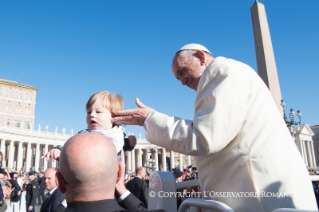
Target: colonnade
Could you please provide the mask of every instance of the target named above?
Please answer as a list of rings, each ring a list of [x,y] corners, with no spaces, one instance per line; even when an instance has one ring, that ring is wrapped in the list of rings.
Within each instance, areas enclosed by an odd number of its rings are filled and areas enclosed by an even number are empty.
[[[0,150],[3,155],[2,166],[3,168],[7,167],[16,170],[31,171],[29,170],[43,171],[50,167],[55,167],[57,166],[56,162],[48,161],[41,159],[41,156],[46,153],[54,147],[54,144],[41,143],[37,142],[27,141],[21,141],[6,139],[0,139]]]
[[[147,170],[168,171],[174,168],[178,168],[182,170],[192,164],[192,160],[191,156],[187,155],[180,154],[173,151],[168,151],[164,148],[155,148],[150,150],[137,145],[134,150],[126,152],[127,162],[126,164],[128,172],[134,172],[138,166],[144,166]]]
[[[300,141],[300,149],[303,160],[307,167],[316,167],[315,151],[314,150],[313,141],[301,140]]]

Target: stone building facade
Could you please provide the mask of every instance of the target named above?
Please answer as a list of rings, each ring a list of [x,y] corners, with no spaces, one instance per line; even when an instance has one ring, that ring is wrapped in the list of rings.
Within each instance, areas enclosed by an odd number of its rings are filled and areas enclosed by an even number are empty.
[[[0,79],[0,122],[1,126],[14,127],[24,129],[33,129],[34,125],[35,112],[36,96],[36,92],[38,88],[22,84],[12,81]]]

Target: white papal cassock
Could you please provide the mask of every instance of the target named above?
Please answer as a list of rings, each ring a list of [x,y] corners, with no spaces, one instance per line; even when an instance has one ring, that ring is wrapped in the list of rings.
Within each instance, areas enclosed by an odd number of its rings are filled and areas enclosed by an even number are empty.
[[[203,198],[216,200],[226,203],[237,212],[244,212],[271,211],[277,208],[293,208],[317,210],[316,202],[310,179],[306,168],[278,109],[267,87],[254,70],[245,64],[234,60],[218,57],[204,71],[199,82],[196,96],[193,122],[175,117],[169,117],[153,110],[147,118],[144,125],[147,140],[152,143],[174,151],[189,155],[194,155],[199,174],[200,184]]]

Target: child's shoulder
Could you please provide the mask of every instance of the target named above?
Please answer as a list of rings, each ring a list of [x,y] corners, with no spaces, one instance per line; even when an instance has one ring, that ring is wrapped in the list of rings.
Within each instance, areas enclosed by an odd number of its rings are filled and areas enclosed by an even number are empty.
[[[78,134],[82,133],[91,132],[91,130],[89,129],[86,129],[78,131]]]

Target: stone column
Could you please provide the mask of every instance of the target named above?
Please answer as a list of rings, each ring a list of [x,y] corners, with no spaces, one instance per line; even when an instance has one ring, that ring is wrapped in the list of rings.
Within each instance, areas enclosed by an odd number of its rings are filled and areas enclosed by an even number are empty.
[[[313,167],[316,167],[316,163],[315,154],[314,150],[313,141],[310,141],[310,145],[312,154],[312,159]]]
[[[127,169],[128,171],[132,171],[132,163],[131,165],[132,161],[132,157],[131,159],[132,155],[131,157],[131,151],[127,151]],[[134,151],[133,149],[132,151]]]
[[[158,160],[158,149],[155,149],[154,157],[155,161],[155,170],[158,171],[159,171],[159,167],[158,163],[159,165]]]
[[[151,165],[150,161],[150,157],[149,150],[145,149],[145,154],[146,162],[146,166],[150,166]],[[147,171],[149,169],[148,167]]]
[[[48,160],[47,162],[45,158],[43,161],[44,172],[48,167]],[[44,154],[48,153],[48,144],[45,144],[45,149],[44,147],[45,151],[44,149]]]
[[[304,140],[300,140],[301,148],[302,152],[302,156],[304,160],[305,165],[308,166],[307,154],[306,149],[306,144]]]
[[[29,172],[31,167],[31,157],[32,155],[31,142],[29,142],[27,143],[26,154],[26,171]]]
[[[22,168],[23,158],[23,148],[22,143],[23,142],[19,141],[18,146],[18,150],[17,165],[17,169],[19,172]]]
[[[138,166],[142,166],[142,158],[141,149],[138,149],[138,155],[136,156],[138,156],[137,160],[137,164]]]
[[[14,141],[12,140],[8,141],[10,142],[9,150],[9,154],[8,157],[9,155],[8,159],[9,158],[8,162],[8,166],[9,168],[13,168],[14,153]]]
[[[170,163],[171,171],[174,167],[175,169],[174,155],[174,151],[170,151]]]
[[[142,161],[143,162],[142,165],[144,167],[148,166],[147,165],[147,160],[146,153],[147,151],[148,150],[144,149],[141,151],[143,152]]]
[[[7,140],[3,139],[1,141],[1,151],[3,155],[3,158],[2,167],[5,168],[6,154],[6,146],[5,145],[6,141]]]
[[[179,154],[179,167],[180,171],[183,171],[183,160],[182,156],[183,156],[180,152]]]
[[[192,165],[191,162],[191,156],[189,154],[187,157],[188,162],[188,166]]]
[[[39,171],[40,156],[40,145],[38,142],[36,145],[35,160],[35,171]]]
[[[162,148],[162,153],[161,157],[163,169],[163,171],[167,171],[166,160],[166,149],[164,148]]]
[[[308,141],[306,141],[307,152],[308,158],[307,156],[308,162],[309,167],[313,167],[311,153],[310,146],[310,142]]]
[[[132,170],[130,171],[135,172],[136,167],[135,160],[135,149],[134,149],[130,152],[133,153],[131,155],[131,159],[132,163],[131,161],[132,166]]]

